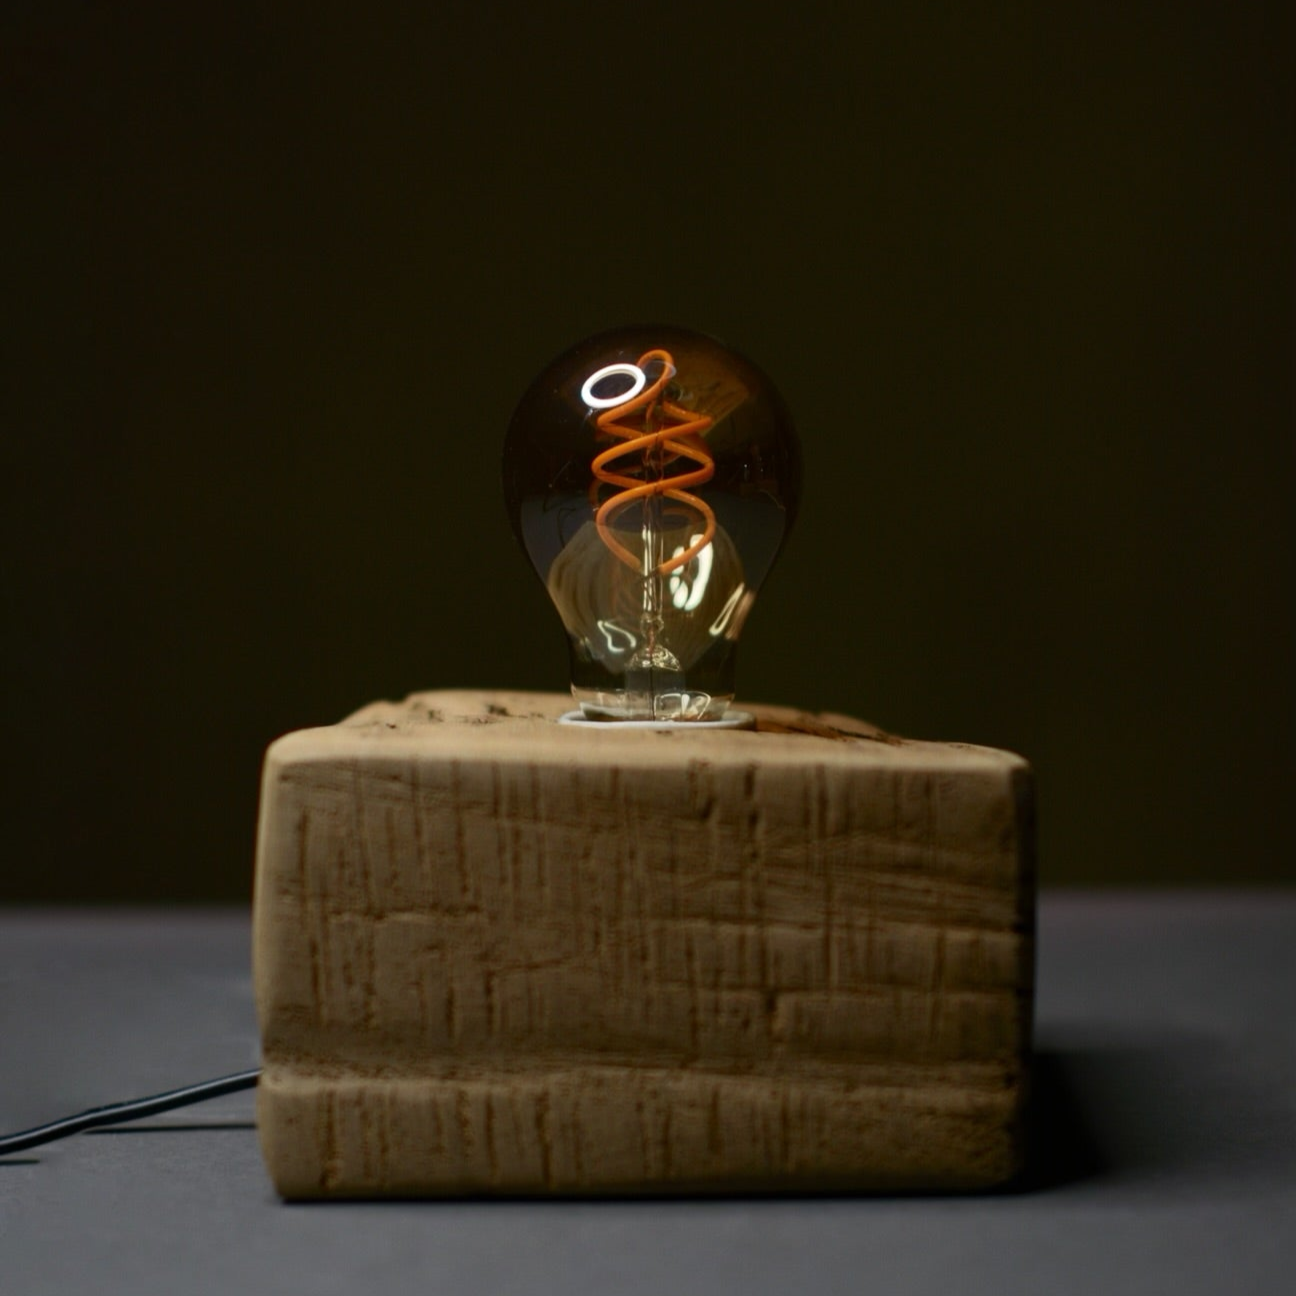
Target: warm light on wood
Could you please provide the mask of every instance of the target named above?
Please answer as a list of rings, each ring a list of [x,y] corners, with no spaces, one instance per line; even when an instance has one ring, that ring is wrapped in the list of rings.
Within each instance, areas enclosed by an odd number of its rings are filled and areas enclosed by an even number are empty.
[[[446,692],[373,705],[340,725],[287,735],[266,756],[259,842],[254,950],[265,1068],[258,1100],[262,1144],[274,1184],[285,1197],[984,1187],[1007,1180],[1020,1165],[1019,1123],[1030,1029],[1033,905],[1029,768],[1018,757],[989,749],[894,739],[858,721],[757,706],[758,731],[593,731],[554,724],[570,700],[560,695]]]

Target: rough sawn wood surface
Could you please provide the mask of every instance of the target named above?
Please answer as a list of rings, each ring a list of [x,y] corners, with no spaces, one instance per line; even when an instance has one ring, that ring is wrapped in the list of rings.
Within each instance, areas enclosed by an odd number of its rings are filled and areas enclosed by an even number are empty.
[[[570,700],[550,694],[438,692],[368,707],[340,725],[290,734],[270,747],[264,770],[255,903],[255,971],[264,1065],[258,1100],[262,1146],[275,1186],[287,1198],[330,1196],[974,1188],[1000,1183],[1017,1170],[1031,1012],[1033,887],[1030,776],[1021,758],[985,748],[899,740],[845,717],[758,706],[756,731],[589,729],[554,724]]]

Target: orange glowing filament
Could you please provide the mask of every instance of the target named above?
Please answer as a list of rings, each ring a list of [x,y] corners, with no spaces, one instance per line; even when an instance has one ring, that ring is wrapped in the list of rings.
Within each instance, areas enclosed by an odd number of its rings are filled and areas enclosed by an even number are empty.
[[[602,541],[617,558],[638,571],[662,577],[683,567],[710,543],[717,527],[714,511],[690,490],[712,479],[715,469],[714,460],[702,437],[715,420],[670,402],[661,394],[676,370],[670,352],[653,348],[636,361],[640,371],[653,360],[662,366],[659,376],[626,401],[604,410],[595,421],[600,431],[620,439],[620,443],[600,453],[590,465],[596,481],[620,489],[597,508],[595,522]],[[687,548],[656,565],[649,573],[642,562],[618,540],[611,526],[614,519],[634,503],[661,496],[694,509],[702,520],[702,532]],[[671,465],[683,457],[697,466],[691,470],[649,480],[612,469],[613,465],[629,456],[639,457],[646,470],[649,464]],[[620,421],[642,410],[642,427],[629,426]],[[678,421],[654,430],[653,425],[659,414]]]

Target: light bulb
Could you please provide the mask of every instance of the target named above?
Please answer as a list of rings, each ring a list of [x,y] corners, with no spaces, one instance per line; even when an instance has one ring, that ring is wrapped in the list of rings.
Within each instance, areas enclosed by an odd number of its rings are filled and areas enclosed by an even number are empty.
[[[719,721],[733,698],[735,649],[749,611],[794,519],[800,486],[800,451],[789,414],[773,386],[757,367],[708,336],[669,325],[615,329],[579,343],[549,365],[521,398],[508,429],[503,460],[504,491],[514,527],[560,615],[568,636],[572,693],[585,718],[594,721]]]

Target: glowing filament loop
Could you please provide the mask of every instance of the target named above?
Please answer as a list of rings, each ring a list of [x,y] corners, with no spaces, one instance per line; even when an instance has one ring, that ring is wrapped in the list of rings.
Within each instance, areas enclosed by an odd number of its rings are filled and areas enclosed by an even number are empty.
[[[581,390],[581,398],[587,406],[593,409],[608,409],[618,406],[635,397],[642,391],[647,381],[646,375],[640,367],[626,363],[619,363],[605,366],[588,377]],[[624,374],[632,379],[632,385],[626,390],[610,398],[598,397],[594,394],[594,389],[603,379]]]

